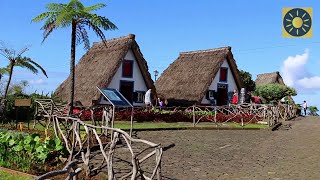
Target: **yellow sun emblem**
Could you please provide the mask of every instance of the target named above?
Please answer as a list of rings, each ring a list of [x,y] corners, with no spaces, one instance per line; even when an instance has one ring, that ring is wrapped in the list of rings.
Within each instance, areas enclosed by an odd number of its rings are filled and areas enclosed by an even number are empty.
[[[282,33],[284,37],[304,37],[308,38],[312,37],[312,8],[283,8],[282,13],[283,20],[283,24]]]

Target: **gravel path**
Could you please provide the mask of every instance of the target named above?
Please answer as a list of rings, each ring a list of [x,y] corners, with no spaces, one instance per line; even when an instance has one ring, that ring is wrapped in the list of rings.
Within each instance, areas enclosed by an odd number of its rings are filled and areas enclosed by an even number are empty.
[[[181,179],[185,180],[204,179],[300,179],[320,179],[320,117],[307,117],[300,120],[287,122],[280,130],[274,132],[266,130],[191,130],[169,131],[136,132],[137,137],[157,143],[161,143],[164,150],[162,165],[162,171],[163,179]]]

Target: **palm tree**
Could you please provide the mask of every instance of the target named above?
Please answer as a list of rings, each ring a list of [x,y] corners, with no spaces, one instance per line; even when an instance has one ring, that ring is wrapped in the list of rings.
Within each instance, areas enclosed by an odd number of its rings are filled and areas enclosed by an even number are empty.
[[[98,37],[104,42],[106,39],[104,34],[101,29],[108,30],[114,30],[118,28],[113,24],[110,20],[105,17],[93,13],[91,12],[102,8],[106,6],[105,4],[97,4],[92,6],[86,7],[78,0],[70,0],[69,4],[63,4],[51,3],[46,6],[48,11],[41,14],[34,18],[31,22],[37,22],[45,20],[44,24],[41,29],[44,30],[43,39],[42,43],[54,30],[60,28],[65,28],[71,26],[71,47],[70,70],[70,90],[69,103],[70,109],[69,113],[72,113],[73,109],[74,96],[75,72],[75,58],[76,44],[84,43],[84,48],[89,51],[90,45],[89,38],[87,32],[86,27],[93,30]]]
[[[29,50],[28,48],[24,48],[20,51],[18,53],[13,49],[8,48],[2,45],[2,47],[0,47],[0,54],[8,60],[9,60],[9,65],[5,68],[1,68],[10,75],[7,83],[4,95],[4,99],[6,99],[8,92],[9,87],[11,82],[14,67],[17,66],[28,69],[29,70],[35,74],[39,73],[38,72],[38,70],[39,68],[46,77],[47,77],[46,71],[37,63],[35,61],[28,57],[22,56],[22,54]]]

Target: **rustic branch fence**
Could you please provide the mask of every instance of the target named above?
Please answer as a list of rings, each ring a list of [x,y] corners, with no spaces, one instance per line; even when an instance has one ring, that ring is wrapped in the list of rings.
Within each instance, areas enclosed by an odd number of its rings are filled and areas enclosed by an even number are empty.
[[[197,106],[195,105],[187,108],[183,111],[192,112],[193,124],[194,127],[199,124],[199,122],[206,120],[213,122],[218,126],[228,122],[232,122],[239,123],[243,126],[253,122],[258,122],[265,123],[271,126],[282,120],[284,121],[296,117],[296,113],[297,109],[294,105],[286,105],[288,104],[273,106],[275,105],[257,104],[249,104],[245,103],[243,104],[224,106]],[[219,114],[228,115],[228,118],[224,120],[218,120],[217,115]],[[250,119],[247,119],[244,123],[243,116],[248,116],[246,117]],[[241,118],[240,122],[235,121],[236,118]]]

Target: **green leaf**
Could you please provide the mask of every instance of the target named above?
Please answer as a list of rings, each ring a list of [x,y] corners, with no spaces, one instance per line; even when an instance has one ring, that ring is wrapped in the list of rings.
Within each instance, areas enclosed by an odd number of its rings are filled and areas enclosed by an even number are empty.
[[[54,140],[56,145],[61,145],[61,140],[59,138],[55,138],[55,140]]]
[[[14,139],[11,139],[9,142],[10,147],[11,146],[15,144],[16,143]]]
[[[34,138],[31,137],[33,136],[27,136],[24,141],[24,143],[25,145],[30,144],[33,140]]]
[[[62,150],[63,148],[63,146],[61,145],[56,145],[55,150],[58,151]]]
[[[34,139],[35,142],[40,142],[40,137],[38,136],[37,135]]]
[[[42,146],[40,146],[36,148],[36,152],[38,153],[42,153],[44,151],[44,147]]]
[[[23,146],[21,145],[18,145],[14,146],[13,150],[14,148],[14,152],[15,150],[17,152],[23,150]]]

